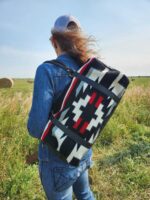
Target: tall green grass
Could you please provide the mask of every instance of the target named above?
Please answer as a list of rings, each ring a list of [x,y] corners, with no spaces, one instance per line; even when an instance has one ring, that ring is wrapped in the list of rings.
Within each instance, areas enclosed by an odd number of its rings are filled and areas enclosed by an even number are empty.
[[[150,200],[150,78],[137,78],[133,81],[131,81],[130,85],[123,98],[111,119],[94,146],[93,151],[93,159],[94,163],[93,168],[90,169],[90,180],[91,186],[97,200]],[[0,156],[0,200],[42,200],[46,199],[39,179],[37,163],[29,165],[26,160],[26,156],[35,151],[37,151],[37,145],[38,141],[28,135],[26,126],[28,114],[31,105],[33,85],[32,83],[28,83],[26,79],[15,79],[15,84],[13,88],[9,89],[0,89]]]

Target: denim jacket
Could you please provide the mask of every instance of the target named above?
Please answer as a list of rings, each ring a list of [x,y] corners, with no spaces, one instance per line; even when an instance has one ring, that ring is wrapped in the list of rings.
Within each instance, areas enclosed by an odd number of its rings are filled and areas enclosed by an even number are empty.
[[[46,63],[42,63],[44,64],[39,65],[36,71],[34,82],[33,96],[31,110],[30,110],[28,119],[27,126],[28,131],[31,136],[39,139],[39,147],[38,156],[39,160],[48,161],[52,160],[53,159],[57,159],[57,157],[54,153],[49,150],[48,146],[40,141],[41,136],[44,129],[48,121],[50,112],[52,111],[52,106],[58,98],[62,93],[63,90],[68,86],[71,81],[71,77],[68,76],[66,71],[58,66],[57,66],[53,64]],[[63,54],[59,56],[58,55],[57,59],[65,64],[69,67],[77,71],[79,67],[76,61],[73,59],[67,54]],[[84,159],[88,159],[90,158],[92,153],[91,148],[83,158]]]

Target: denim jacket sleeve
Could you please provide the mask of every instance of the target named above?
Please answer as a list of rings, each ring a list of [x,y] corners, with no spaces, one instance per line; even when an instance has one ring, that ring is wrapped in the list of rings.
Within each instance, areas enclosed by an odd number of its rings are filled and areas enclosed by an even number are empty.
[[[47,67],[46,64],[42,64],[37,68],[35,76],[34,83],[33,95],[32,104],[27,123],[27,127],[29,134],[33,137],[40,139],[40,138],[45,127],[48,121],[49,114],[51,110],[54,94],[54,84],[52,78],[52,74],[50,74],[50,72]]]

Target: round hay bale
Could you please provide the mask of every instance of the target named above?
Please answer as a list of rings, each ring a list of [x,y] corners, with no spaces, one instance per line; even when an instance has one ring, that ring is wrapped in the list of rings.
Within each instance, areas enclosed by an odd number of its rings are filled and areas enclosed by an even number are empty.
[[[13,87],[14,83],[14,81],[10,78],[0,78],[0,88],[9,88]]]
[[[35,81],[31,80],[27,80],[28,83],[33,83]]]

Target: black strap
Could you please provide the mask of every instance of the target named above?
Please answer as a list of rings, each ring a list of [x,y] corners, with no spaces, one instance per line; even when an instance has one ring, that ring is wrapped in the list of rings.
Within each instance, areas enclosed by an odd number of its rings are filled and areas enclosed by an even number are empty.
[[[120,100],[115,94],[103,86],[98,84],[92,80],[82,75],[68,67],[64,64],[57,60],[50,60],[52,61],[47,61],[44,63],[51,63],[59,66],[68,72],[69,76],[74,77],[76,77],[83,81],[87,83],[99,91],[102,92],[108,96],[109,96],[113,99],[118,103]]]
[[[92,80],[74,71],[73,74],[73,75],[87,83],[96,89],[100,92],[102,92],[108,96],[109,96],[117,102],[119,102],[120,99],[113,93],[109,90],[103,86],[98,84]]]
[[[46,61],[43,63],[50,63],[56,65],[57,65],[63,69],[68,72],[69,76],[73,77],[73,73],[72,75],[73,71],[72,69],[68,67],[64,64],[61,62],[57,60],[49,60],[51,61]]]
[[[80,144],[81,145],[85,146],[87,148],[91,148],[91,144],[88,142],[84,140],[85,139],[81,137],[75,133],[71,130],[69,129],[59,121],[60,120],[55,119],[53,115],[52,114],[50,118],[53,123],[58,127],[66,134],[72,139],[76,142]]]

